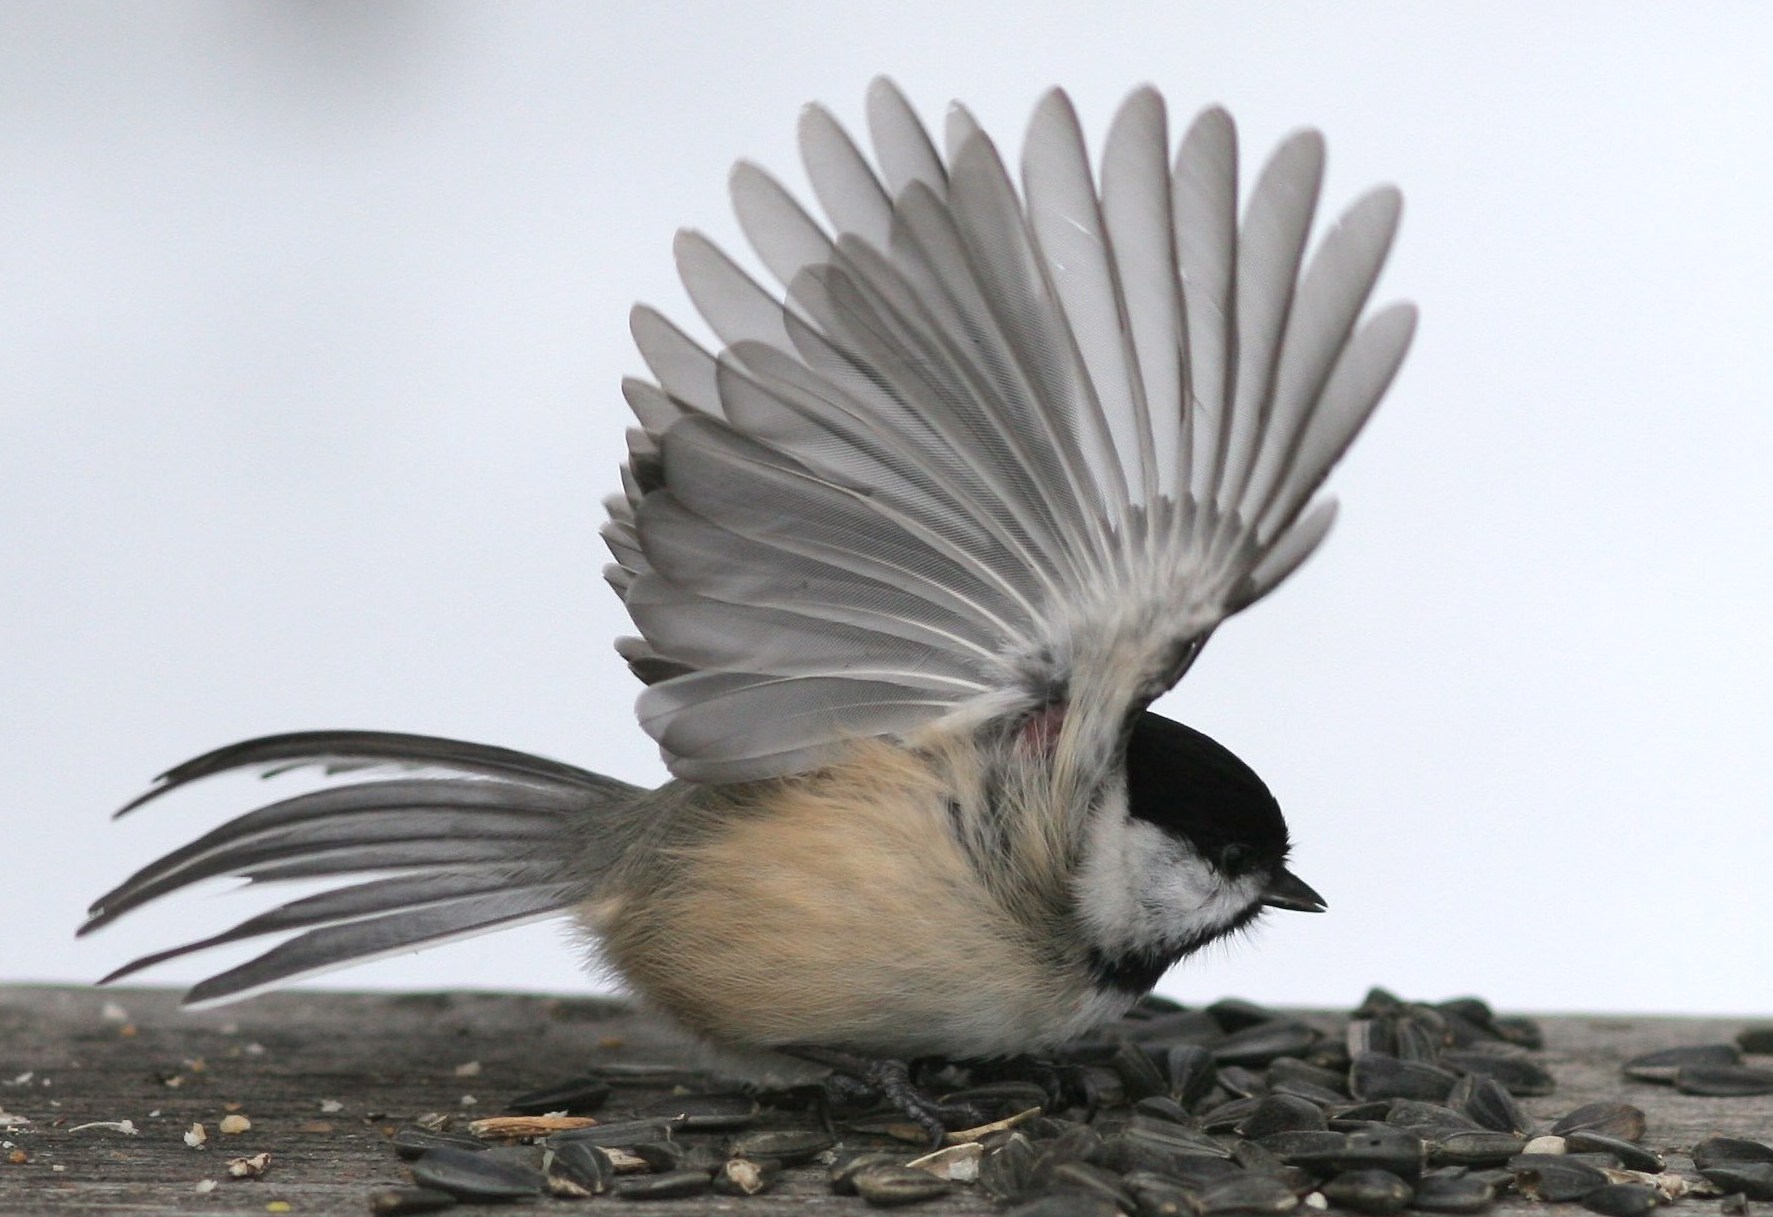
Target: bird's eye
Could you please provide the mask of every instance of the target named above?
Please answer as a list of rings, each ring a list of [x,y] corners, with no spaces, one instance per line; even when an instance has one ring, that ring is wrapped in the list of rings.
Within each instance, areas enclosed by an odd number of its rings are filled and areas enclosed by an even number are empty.
[[[1244,871],[1252,861],[1253,853],[1248,847],[1235,843],[1224,846],[1219,853],[1217,862],[1218,868],[1222,873],[1235,876]]]

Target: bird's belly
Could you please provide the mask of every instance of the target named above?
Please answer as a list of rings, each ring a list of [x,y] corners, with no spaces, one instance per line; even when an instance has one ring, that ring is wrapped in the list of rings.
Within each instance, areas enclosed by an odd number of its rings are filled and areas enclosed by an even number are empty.
[[[780,800],[766,813],[738,817],[689,850],[679,850],[668,881],[616,898],[601,910],[602,954],[641,996],[694,1032],[722,1046],[738,1048],[820,1045],[880,1056],[995,1056],[1050,1048],[1125,1010],[1128,997],[1096,986],[1080,951],[1051,925],[1011,913],[983,882],[947,827],[943,805],[923,799],[824,800]]]

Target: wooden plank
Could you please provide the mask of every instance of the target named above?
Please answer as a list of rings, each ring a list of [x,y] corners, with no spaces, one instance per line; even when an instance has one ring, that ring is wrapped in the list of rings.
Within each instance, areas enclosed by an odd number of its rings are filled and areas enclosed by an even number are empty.
[[[372,1190],[406,1183],[405,1170],[385,1142],[393,1128],[423,1113],[494,1114],[505,1098],[611,1062],[687,1064],[685,1050],[656,1023],[606,999],[474,994],[274,994],[218,1011],[185,1013],[166,990],[0,986],[0,1110],[31,1122],[0,1133],[0,1213],[22,1217],[40,1213],[263,1214],[282,1202],[292,1214],[364,1213]],[[1671,1166],[1691,1172],[1685,1149],[1709,1134],[1773,1138],[1773,1098],[1705,1099],[1622,1078],[1619,1063],[1637,1053],[1675,1045],[1728,1040],[1742,1024],[1720,1020],[1562,1017],[1544,1020],[1549,1043],[1541,1059],[1559,1079],[1558,1094],[1522,1101],[1529,1113],[1547,1122],[1586,1101],[1609,1098],[1633,1102],[1649,1112],[1648,1146],[1671,1154]],[[653,1202],[651,1211],[687,1214],[863,1211],[858,1201],[831,1195],[819,1170],[805,1167],[758,1201],[715,1197]],[[963,1189],[918,1211],[943,1214],[997,1211],[982,1195]],[[228,1179],[227,1160],[269,1151],[270,1168],[261,1180]],[[608,1107],[611,1113],[664,1092],[624,1089]],[[218,1124],[229,1113],[247,1116],[251,1130],[223,1136]],[[1516,1198],[1492,1211],[1507,1217],[1540,1208]],[[201,1122],[209,1137],[200,1149],[186,1145],[184,1133]],[[137,1134],[80,1125],[130,1120]],[[1328,1032],[1337,1029],[1334,1016],[1312,1015]],[[206,1178],[220,1181],[207,1195],[193,1190]]]

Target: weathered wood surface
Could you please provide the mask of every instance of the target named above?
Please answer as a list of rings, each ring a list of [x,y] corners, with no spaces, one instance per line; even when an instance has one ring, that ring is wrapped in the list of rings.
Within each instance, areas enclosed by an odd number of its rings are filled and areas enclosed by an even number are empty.
[[[218,1011],[185,1014],[168,991],[0,986],[0,1110],[30,1122],[0,1133],[0,1211],[6,1217],[54,1213],[363,1214],[372,1190],[406,1183],[404,1167],[385,1143],[391,1128],[427,1111],[496,1114],[503,1099],[610,1061],[682,1063],[683,1050],[654,1024],[606,1000],[475,994],[276,994]],[[1548,1121],[1590,1099],[1615,1098],[1635,1103],[1650,1114],[1646,1144],[1671,1154],[1671,1168],[1691,1168],[1682,1151],[1709,1134],[1773,1137],[1773,1098],[1702,1099],[1623,1079],[1618,1065],[1634,1054],[1662,1047],[1730,1039],[1742,1024],[1719,1020],[1561,1017],[1544,1021],[1549,1043],[1541,1059],[1560,1080],[1557,1095],[1523,1101],[1530,1114]],[[830,1195],[819,1172],[808,1167],[760,1198],[655,1201],[637,1211],[698,1214],[866,1212],[859,1200]],[[964,1190],[916,1211],[945,1214],[994,1212],[986,1198]],[[227,1178],[227,1159],[265,1151],[271,1155],[269,1172],[256,1181]],[[251,1130],[227,1137],[219,1132],[221,1117],[236,1111],[251,1120]],[[184,1132],[200,1121],[209,1134],[201,1150],[186,1145]],[[1541,1207],[1513,1198],[1492,1211],[1502,1217]],[[660,1092],[621,1091],[609,1111]],[[81,1124],[132,1120],[137,1135]],[[1716,1212],[1716,1201],[1688,1201],[1673,1212]],[[545,1211],[571,1212],[573,1202],[545,1200]],[[206,1178],[220,1181],[206,1194],[194,1190]],[[1313,1019],[1333,1031],[1339,1019]]]

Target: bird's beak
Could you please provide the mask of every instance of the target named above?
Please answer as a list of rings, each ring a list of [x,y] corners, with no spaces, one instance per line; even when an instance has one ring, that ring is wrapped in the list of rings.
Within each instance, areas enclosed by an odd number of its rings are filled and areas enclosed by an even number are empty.
[[[1279,867],[1273,874],[1262,898],[1262,904],[1269,907],[1302,912],[1326,912],[1327,904],[1316,891],[1284,867]]]

